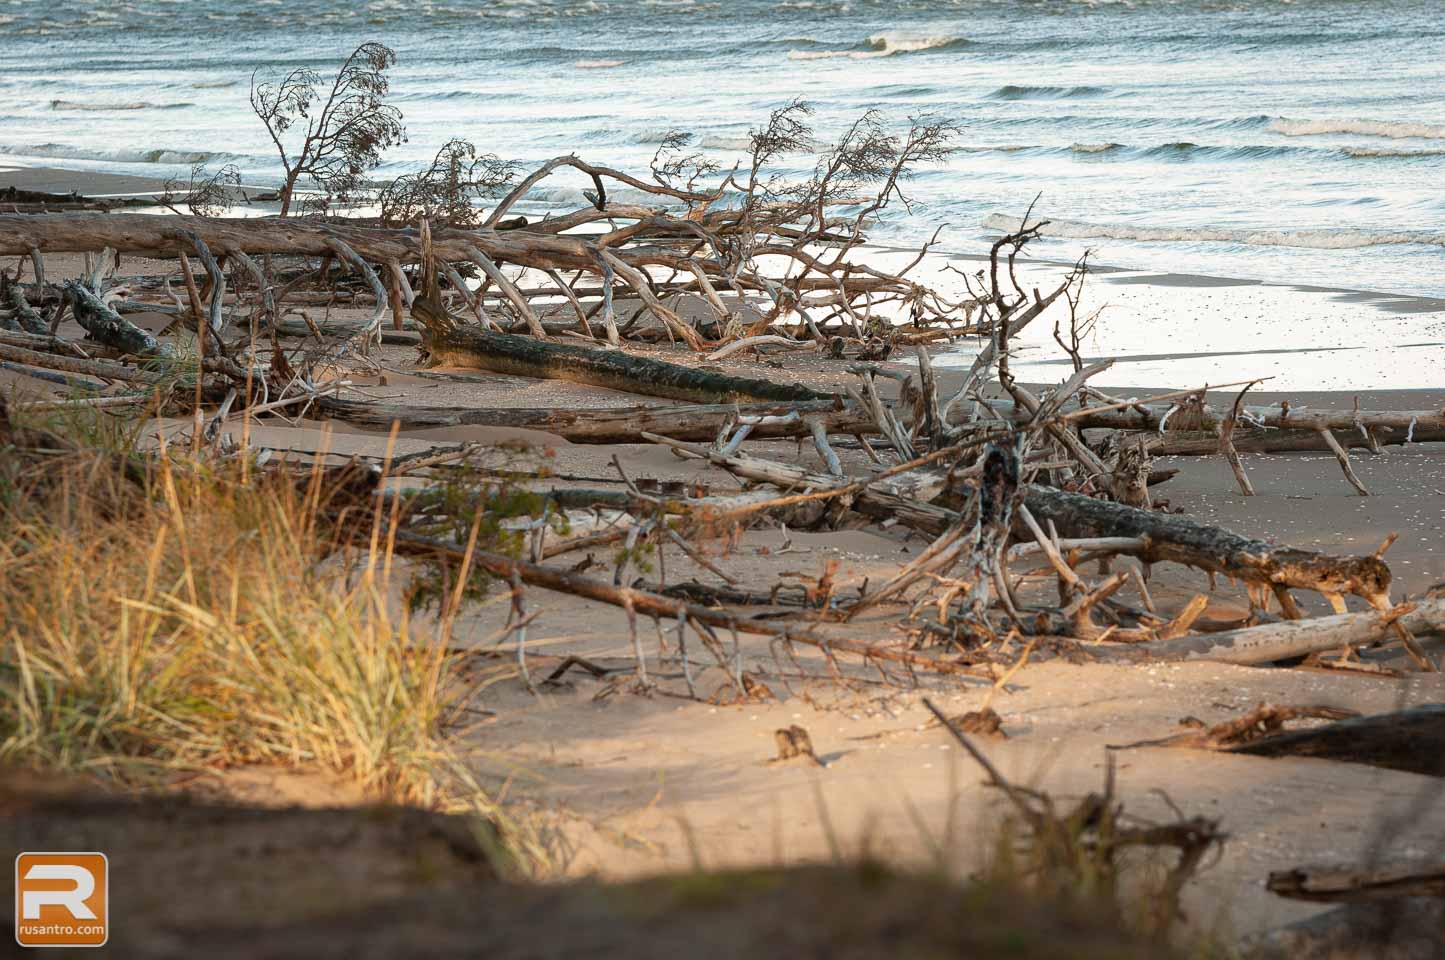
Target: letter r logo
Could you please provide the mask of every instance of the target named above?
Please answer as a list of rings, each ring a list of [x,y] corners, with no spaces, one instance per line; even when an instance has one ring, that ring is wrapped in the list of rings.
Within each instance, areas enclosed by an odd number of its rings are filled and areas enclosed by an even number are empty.
[[[16,940],[23,946],[101,946],[108,940],[108,860],[102,853],[21,853],[16,860]]]
[[[40,920],[41,905],[56,905],[64,907],[73,919],[90,920],[96,919],[96,915],[85,902],[95,891],[96,881],[90,870],[78,866],[62,864],[33,864],[27,869],[22,879],[29,887],[22,890],[22,920]],[[32,881],[52,881],[67,881],[72,885],[70,890],[59,889],[45,890],[33,888]]]

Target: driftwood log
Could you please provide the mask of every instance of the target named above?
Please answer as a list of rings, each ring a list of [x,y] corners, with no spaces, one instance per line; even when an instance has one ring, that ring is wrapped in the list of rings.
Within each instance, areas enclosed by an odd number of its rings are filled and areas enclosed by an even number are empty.
[[[319,396],[314,409],[321,416],[386,430],[394,421],[404,429],[468,425],[531,429],[552,433],[573,443],[596,444],[645,443],[646,433],[693,441],[712,441],[726,424],[736,421],[753,424],[750,436],[757,439],[810,436],[810,421],[819,420],[829,434],[869,433],[873,430],[871,417],[850,406],[840,409],[833,400],[813,400],[777,403],[638,406],[598,409],[411,406]]]
[[[1038,521],[1053,521],[1061,536],[1137,538],[1145,543],[1144,549],[1132,552],[1147,562],[1170,561],[1281,589],[1309,589],[1328,595],[1354,594],[1379,607],[1388,607],[1391,572],[1383,560],[1375,556],[1342,557],[1271,544],[1176,516],[1095,499],[1035,484],[1028,489],[1026,504]]]
[[[1420,601],[1386,610],[1379,609],[1310,619],[1278,622],[1214,634],[1187,636],[1131,648],[1099,649],[1094,652],[1103,659],[1184,661],[1203,660],[1248,665],[1263,664],[1302,657],[1314,653],[1336,652],[1378,642],[1386,637],[1396,624],[1413,634],[1445,631],[1445,598]]]
[[[418,297],[413,305],[413,315],[423,326],[423,352],[429,364],[482,369],[497,373],[565,381],[690,402],[715,403],[739,399],[787,401],[816,401],[828,396],[803,386],[720,374],[650,358],[632,356],[621,351],[547,342],[539,338],[492,332],[475,325],[460,323],[428,297]]]

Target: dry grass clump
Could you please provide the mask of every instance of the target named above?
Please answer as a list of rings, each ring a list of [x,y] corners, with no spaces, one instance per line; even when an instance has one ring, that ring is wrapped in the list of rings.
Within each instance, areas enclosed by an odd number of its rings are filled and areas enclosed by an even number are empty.
[[[262,474],[239,462],[219,465],[72,448],[51,453],[7,427],[0,438],[0,761],[94,774],[138,786],[178,770],[258,763],[308,766],[353,780],[379,799],[438,805],[453,768],[445,726],[458,702],[444,625],[419,631],[400,605],[387,602],[392,564],[384,543],[340,550],[337,531],[371,528],[373,508],[321,470],[300,478],[280,472]]]

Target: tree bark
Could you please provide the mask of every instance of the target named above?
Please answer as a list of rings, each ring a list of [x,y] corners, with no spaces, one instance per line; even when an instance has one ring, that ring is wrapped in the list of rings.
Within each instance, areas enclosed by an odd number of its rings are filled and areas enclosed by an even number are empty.
[[[93,340],[134,356],[150,358],[174,356],[174,349],[168,344],[162,345],[155,337],[126,320],[113,310],[80,281],[67,281],[64,285],[65,296],[70,300],[75,318]]]
[[[1219,633],[1186,637],[1128,648],[1100,648],[1091,652],[1101,659],[1117,661],[1181,661],[1204,660],[1245,665],[1256,665],[1305,656],[1312,653],[1338,651],[1382,640],[1394,621],[1414,634],[1445,630],[1445,599],[1419,601],[1410,609],[1402,611],[1374,610],[1301,620],[1284,621]]]
[[[1254,582],[1314,590],[1328,594],[1355,594],[1377,606],[1388,605],[1391,574],[1387,565],[1375,556],[1340,557],[1271,544],[1176,516],[1094,499],[1034,484],[1028,488],[1026,504],[1039,521],[1053,520],[1061,537],[1126,537],[1143,539],[1147,545],[1138,555],[1147,562],[1170,561]]]
[[[541,339],[487,331],[476,325],[462,325],[430,303],[427,297],[418,297],[411,313],[423,326],[423,350],[431,364],[476,368],[503,374],[569,381],[633,393],[701,403],[718,403],[740,399],[792,401],[822,400],[830,396],[804,386],[717,374],[655,359],[633,356],[621,351],[545,342]]]
[[[607,409],[414,406],[350,400],[323,395],[317,398],[316,409],[321,416],[383,429],[395,421],[405,429],[468,425],[531,429],[555,434],[572,443],[602,444],[647,442],[644,435],[651,433],[684,440],[711,442],[726,423],[737,418],[755,422],[749,437],[756,439],[810,436],[809,420],[818,420],[829,433],[846,434],[864,431],[871,420],[851,406],[838,410],[833,400],[815,400],[781,403],[634,406]]]

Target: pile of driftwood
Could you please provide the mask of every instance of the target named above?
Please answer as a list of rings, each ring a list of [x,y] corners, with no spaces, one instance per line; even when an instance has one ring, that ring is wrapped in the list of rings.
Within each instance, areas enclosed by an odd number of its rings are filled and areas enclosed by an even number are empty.
[[[1043,392],[1018,383],[1009,368],[1010,341],[1057,302],[1077,305],[1082,264],[1046,294],[1021,288],[1014,259],[1038,227],[1000,238],[966,305],[868,264],[863,212],[840,220],[818,201],[834,194],[824,170],[805,204],[761,191],[757,159],[742,201],[722,203],[722,189],[700,194],[562,157],[527,177],[477,228],[385,228],[317,218],[232,220],[116,214],[0,215],[0,254],[19,254],[32,275],[0,284],[0,362],[135,387],[126,393],[59,402],[102,406],[138,403],[168,389],[212,422],[279,409],[384,425],[489,424],[540,428],[577,442],[654,442],[712,462],[755,488],[734,497],[660,498],[630,487],[613,493],[604,513],[572,496],[571,541],[534,537],[533,562],[600,542],[684,544],[691,538],[770,516],[794,524],[837,524],[857,516],[922,531],[933,542],[885,583],[820,587],[788,622],[754,616],[751,597],[724,584],[698,589],[706,604],[632,587],[619,574],[608,584],[501,556],[477,561],[491,572],[686,623],[757,633],[926,669],[954,671],[1009,661],[1028,643],[1110,660],[1205,658],[1240,663],[1270,663],[1398,642],[1423,670],[1437,667],[1415,638],[1445,624],[1445,599],[1396,603],[1384,555],[1334,556],[1267,543],[1151,508],[1150,486],[1170,475],[1151,467],[1156,453],[1220,453],[1232,464],[1244,494],[1252,493],[1239,450],[1331,449],[1360,493],[1348,447],[1445,439],[1445,411],[1377,412],[1246,406],[1243,390],[1225,410],[1210,407],[1203,386],[1142,400],[1110,397],[1088,383],[1109,364],[1086,365],[1078,353],[1078,320],[1070,309],[1073,376]],[[372,321],[340,349],[370,344],[384,309],[417,322],[423,359],[513,374],[574,380],[690,403],[606,410],[446,409],[379,405],[317,386],[302,351],[284,348],[286,299],[333,282],[338,269],[349,270],[374,297]],[[639,356],[620,348],[623,336],[650,330],[717,357],[763,345],[819,349],[840,356],[914,341],[915,373],[857,361],[857,387],[835,394]],[[1204,593],[1170,615],[1155,610],[1145,581],[1160,561],[1182,564],[1245,584],[1252,613],[1235,627],[1203,619]],[[597,182],[594,207],[532,224],[505,219],[524,191],[561,165],[584,170]],[[983,347],[959,386],[941,392],[922,337],[982,336]],[[904,610],[913,641],[903,648],[827,634],[831,628],[886,609]],[[747,440],[792,436],[812,441],[826,473],[747,454]],[[1056,602],[1024,601],[1009,566],[1043,559],[1058,577]],[[121,254],[175,258],[184,298],[163,278],[112,279]],[[131,311],[166,312],[196,343],[190,352],[126,319]],[[883,198],[937,134],[916,127],[886,173]],[[610,180],[681,203],[682,208],[639,209],[606,201]],[[55,284],[46,277],[46,254],[84,252],[85,276]],[[875,464],[868,476],[847,476],[834,447],[844,440],[861,446]],[[1304,619],[1295,592],[1325,596],[1336,615]],[[469,456],[463,449],[439,452],[409,467],[424,473]],[[82,342],[55,336],[67,312],[87,333]],[[882,324],[884,304],[905,307],[912,324]],[[519,278],[541,272],[553,286],[525,289]],[[1139,561],[1129,572],[1109,572],[1118,556]],[[605,220],[609,233],[563,232]],[[677,304],[690,296],[701,308],[685,319]],[[1139,593],[1138,605],[1118,599],[1127,586]],[[1081,567],[1099,560],[1098,580]]]
[[[1445,440],[1445,411],[1318,410],[1245,404],[1248,383],[1228,403],[1211,406],[1206,385],[1144,399],[1112,397],[1089,384],[1108,364],[1085,364],[1074,309],[1059,342],[1074,364],[1068,380],[1043,390],[1018,382],[1009,367],[1012,342],[1030,322],[1077,305],[1083,264],[1048,292],[1023,290],[1014,263],[1035,228],[1000,238],[966,301],[952,301],[907,276],[872,265],[862,228],[910,165],[934,151],[938,130],[916,126],[875,179],[879,193],[843,218],[826,163],[809,190],[785,195],[765,189],[766,130],[749,175],[732,174],[711,191],[559,158],[524,180],[477,225],[390,227],[318,218],[241,220],[86,213],[0,215],[0,255],[19,256],[14,276],[0,272],[0,364],[78,387],[79,397],[11,405],[167,408],[194,416],[198,443],[230,418],[287,413],[401,428],[469,424],[542,429],[577,443],[654,443],[708,462],[742,481],[742,492],[724,494],[635,483],[622,468],[612,489],[551,487],[540,515],[507,521],[523,535],[520,553],[438,535],[419,498],[382,482],[389,477],[442,480],[483,453],[478,444],[440,447],[347,475],[352,492],[381,503],[396,551],[485,573],[509,585],[518,672],[529,687],[557,681],[574,665],[604,677],[615,671],[569,657],[541,678],[527,648],[527,587],[565,593],[626,611],[636,659],[626,678],[636,690],[659,690],[659,663],[680,669],[681,695],[702,698],[698,670],[719,667],[731,701],[768,697],[772,680],[807,675],[794,652],[809,647],[839,683],[866,665],[890,685],[915,686],[925,673],[1002,682],[1029,657],[1129,663],[1194,660],[1392,672],[1358,652],[1396,645],[1420,671],[1439,668],[1424,638],[1445,632],[1445,596],[1394,597],[1385,541],[1372,555],[1342,556],[1284,546],[1193,521],[1156,503],[1151,490],[1175,471],[1155,469],[1156,456],[1222,455],[1246,496],[1253,493],[1242,452],[1328,450],[1362,496],[1350,450]],[[446,408],[376,403],[316,376],[317,365],[364,364],[376,342],[416,342],[425,362],[606,386],[652,399],[625,409]],[[916,530],[928,543],[882,582],[842,583],[834,566],[763,591],[738,582],[709,560],[708,545],[765,519],[793,529],[859,525]],[[1291,735],[1284,720],[1333,714],[1272,707],[1239,721],[1154,744],[1337,757],[1435,774],[1445,722],[1439,709],[1357,719]],[[857,384],[836,393],[637,355],[626,344],[667,338],[716,362],[745,350],[810,350],[849,362]],[[1244,584],[1250,611],[1233,621],[1208,618],[1207,592],[1166,611],[1149,590],[1152,567],[1166,562]],[[563,166],[592,177],[592,206],[538,222],[511,215],[526,190]],[[960,383],[942,390],[926,343],[975,337],[982,347]],[[663,548],[686,554],[701,579],[653,583],[637,575],[636,557]],[[820,469],[749,452],[748,443],[790,437],[813,446]],[[361,326],[317,325],[307,305],[369,307]],[[115,278],[121,255],[175,261],[171,275]],[[57,282],[47,276],[47,255],[85,254],[82,276]],[[1321,897],[1314,875],[1285,874],[1271,882],[1282,894]],[[578,553],[617,546],[611,577],[591,574]],[[655,208],[609,201],[609,182],[658,197]],[[169,316],[169,330],[153,335],[127,318],[140,314]],[[1398,877],[1341,880],[1365,897]],[[839,449],[866,454],[872,469],[848,471]],[[1050,592],[1016,572],[1041,566],[1053,580]],[[1329,602],[1333,615],[1306,615],[1310,593]],[[916,368],[876,362],[911,350]],[[420,335],[382,330],[385,314]],[[28,443],[0,416],[5,442]],[[1438,872],[1407,883],[1438,891]],[[68,315],[86,335],[58,336]],[[646,619],[656,625],[657,647],[644,642]]]

